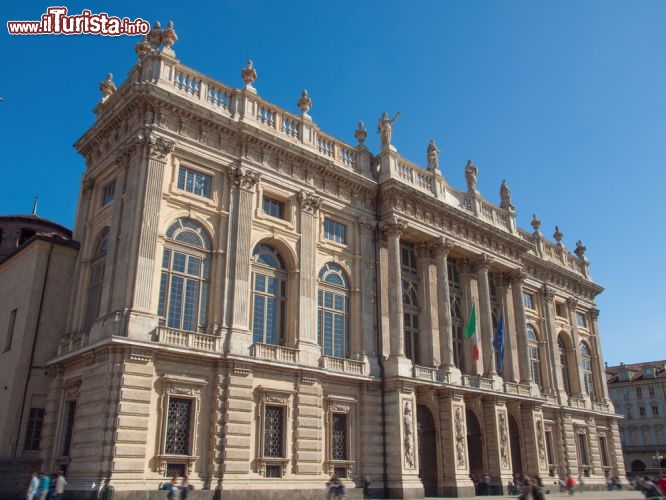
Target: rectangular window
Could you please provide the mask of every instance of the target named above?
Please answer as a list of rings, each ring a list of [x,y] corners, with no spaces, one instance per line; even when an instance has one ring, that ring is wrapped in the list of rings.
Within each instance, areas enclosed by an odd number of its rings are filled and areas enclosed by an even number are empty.
[[[165,453],[177,455],[190,455],[190,431],[192,408],[192,400],[185,398],[169,398],[168,407],[165,444]]]
[[[636,387],[637,400],[638,399],[642,399],[642,388],[640,387]]]
[[[658,406],[652,406],[652,410],[653,416],[659,416],[659,410]]]
[[[104,186],[102,196],[102,206],[104,206],[111,202],[115,197],[115,189],[116,181],[114,180]]]
[[[344,224],[334,221],[330,219],[326,218],[324,221],[324,238],[341,244],[347,244],[346,235],[346,227]]]
[[[625,400],[629,399],[629,390],[628,388],[624,388],[623,391],[624,398]]]
[[[209,198],[211,197],[212,176],[208,175],[181,166],[179,169],[177,187],[182,190],[204,197]]]
[[[587,435],[582,433],[578,435],[578,444],[580,457],[580,461],[582,465],[590,465],[589,455],[587,445]]]
[[[558,317],[566,318],[566,311],[565,304],[563,303],[556,303],[555,306],[555,312]]]
[[[583,327],[587,327],[587,322],[586,317],[583,313],[577,312],[576,313],[576,319],[577,325]]]
[[[15,326],[15,322],[17,313],[17,309],[13,309],[10,313],[9,321],[6,333],[5,341],[4,352],[11,350],[11,348]]]
[[[332,418],[332,436],[331,443],[332,451],[331,458],[334,460],[348,460],[347,441],[347,414],[341,413],[333,413]]]
[[[280,201],[267,197],[263,197],[263,210],[264,214],[268,215],[275,218],[284,219],[284,203]]]
[[[602,467],[606,467],[610,466],[610,461],[609,461],[607,445],[606,437],[604,436],[600,436],[599,439],[599,444],[601,455]]]
[[[284,450],[284,407],[280,406],[265,406],[265,413],[264,438],[264,457],[281,458],[285,457]]]
[[[645,417],[646,415],[646,408],[644,407],[639,407],[639,412],[641,417]]]
[[[31,408],[30,410],[26,435],[24,450],[29,451],[40,451],[40,440],[44,415],[44,409],[36,408]]]
[[[65,413],[65,424],[62,451],[61,456],[70,456],[71,443],[73,434],[73,432],[76,404],[76,400],[71,400],[66,402]]]
[[[534,304],[534,297],[531,293],[524,292],[523,295],[523,303],[525,308],[533,310],[535,309]]]
[[[650,399],[651,398],[655,398],[655,388],[653,386],[649,386],[651,387],[648,387],[648,391]]]
[[[549,465],[552,465],[556,463],[555,460],[553,445],[553,438],[552,431],[545,431],[546,441],[546,447],[548,462]]]

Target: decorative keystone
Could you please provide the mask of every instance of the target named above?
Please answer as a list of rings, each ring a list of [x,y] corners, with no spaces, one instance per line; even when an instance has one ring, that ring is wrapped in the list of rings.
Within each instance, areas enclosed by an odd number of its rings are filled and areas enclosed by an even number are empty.
[[[99,88],[102,93],[102,98],[101,102],[105,102],[111,95],[116,89],[116,87],[113,81],[113,77],[112,73],[108,73],[105,80],[99,83]]]
[[[307,90],[304,89],[301,94],[299,101],[298,99],[297,105],[301,111],[304,116],[307,116],[308,112],[312,106],[312,101],[309,96]]]
[[[555,234],[554,232],[553,237],[559,246],[560,244],[561,246],[561,241],[563,237],[564,236],[562,232],[560,231],[559,226],[555,226]]]
[[[534,235],[541,235],[540,230],[541,225],[541,221],[538,217],[537,214],[534,213],[532,218],[531,225],[533,227],[534,231]]]
[[[253,84],[257,77],[257,72],[253,65],[252,60],[248,60],[246,67],[241,70],[241,76],[246,86],[245,88],[249,90],[254,90]]]
[[[173,21],[168,21],[166,29],[162,31],[161,41],[164,47],[163,51],[170,54],[174,54],[172,47],[173,45],[178,39],[177,35],[174,29],[174,25]]]

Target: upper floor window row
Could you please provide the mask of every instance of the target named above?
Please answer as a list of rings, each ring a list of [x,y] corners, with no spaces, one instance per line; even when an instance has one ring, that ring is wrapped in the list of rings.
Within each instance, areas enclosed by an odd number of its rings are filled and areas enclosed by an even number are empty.
[[[265,214],[275,218],[284,219],[285,215],[285,206],[284,202],[268,197],[264,196],[262,208],[264,213]]]
[[[211,198],[212,177],[210,176],[183,166],[179,167],[177,186],[177,188],[207,198]]]
[[[524,307],[528,309],[533,310],[535,309],[534,298],[533,294],[524,291],[523,296],[523,301]]]
[[[101,206],[105,206],[109,203],[115,199],[115,193],[116,181],[114,180],[105,185],[103,189],[102,196],[102,201]]]
[[[577,325],[583,327],[587,327],[587,320],[586,315],[580,312],[576,312],[576,321]]]

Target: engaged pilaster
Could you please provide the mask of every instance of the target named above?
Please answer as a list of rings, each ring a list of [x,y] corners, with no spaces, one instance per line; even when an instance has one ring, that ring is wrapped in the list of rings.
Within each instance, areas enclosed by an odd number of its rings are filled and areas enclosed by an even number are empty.
[[[516,330],[516,343],[518,356],[519,374],[519,380],[521,384],[531,384],[533,379],[529,365],[529,355],[527,338],[525,309],[523,301],[523,285],[526,275],[522,270],[510,277],[512,291]]]
[[[231,335],[228,347],[230,353],[248,355],[251,342],[251,336],[248,328],[249,320],[250,263],[251,257],[251,230],[253,197],[260,178],[260,173],[241,167],[231,169],[231,179],[234,185],[235,202],[231,208],[236,213],[230,214],[231,230],[229,260],[230,278],[229,282],[230,286],[229,301],[231,309]]]
[[[317,367],[321,354],[321,350],[317,344],[316,319],[317,304],[316,295],[316,281],[312,278],[316,276],[315,262],[316,256],[317,214],[321,204],[321,198],[313,193],[302,190],[298,196],[301,208],[300,273],[299,320],[298,339],[299,361],[304,364]]]
[[[440,357],[440,370],[449,371],[454,365],[453,342],[452,322],[449,287],[448,268],[448,255],[454,244],[442,237],[432,244],[432,248],[435,256],[437,269],[437,292],[438,314]]]

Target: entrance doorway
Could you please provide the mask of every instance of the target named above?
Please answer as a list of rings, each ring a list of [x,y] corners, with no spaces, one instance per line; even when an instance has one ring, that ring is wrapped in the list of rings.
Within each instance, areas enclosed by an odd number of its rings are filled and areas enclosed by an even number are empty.
[[[470,475],[479,478],[484,474],[483,455],[483,438],[479,421],[474,412],[470,410],[466,410],[467,435],[468,453]]]
[[[520,429],[515,419],[512,415],[509,415],[509,431],[511,452],[512,470],[514,475],[524,472],[523,468],[521,447],[520,442]]]
[[[425,496],[437,496],[437,439],[435,423],[431,411],[424,405],[417,405],[417,428],[419,444],[419,476],[423,484]]]

